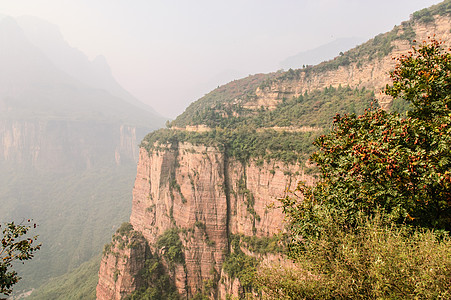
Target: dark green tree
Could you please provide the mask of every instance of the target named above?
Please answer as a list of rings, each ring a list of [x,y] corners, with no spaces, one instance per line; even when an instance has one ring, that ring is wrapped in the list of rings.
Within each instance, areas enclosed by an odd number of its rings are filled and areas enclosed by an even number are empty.
[[[2,233],[0,251],[0,294],[7,295],[12,294],[13,286],[22,278],[18,276],[16,271],[12,270],[14,260],[15,261],[24,261],[33,258],[35,252],[40,249],[41,245],[32,245],[37,238],[37,236],[30,237],[26,237],[27,233],[32,227],[36,229],[36,224],[31,224],[29,219],[25,224],[16,224],[13,222],[0,225],[0,228],[3,228]]]

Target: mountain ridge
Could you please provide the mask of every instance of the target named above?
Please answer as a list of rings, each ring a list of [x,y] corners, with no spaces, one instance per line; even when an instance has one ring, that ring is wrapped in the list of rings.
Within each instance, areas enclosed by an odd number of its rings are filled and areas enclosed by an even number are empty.
[[[103,55],[96,56],[92,61],[82,52],[78,49],[69,45],[64,39],[57,26],[36,17],[28,16],[22,16],[17,18],[18,23],[31,43],[39,49],[57,66],[63,71],[77,80],[91,87],[103,89],[114,96],[125,100],[138,108],[143,109],[155,115],[155,117],[161,117],[153,108],[140,101],[133,96],[121,86],[112,75],[111,69]]]
[[[301,52],[286,58],[279,64],[285,69],[296,69],[304,67],[310,65],[316,65],[324,61],[326,61],[337,56],[338,54],[350,49],[363,42],[364,42],[364,38],[352,37],[347,37],[343,38],[338,38],[331,42],[318,46],[318,47]]]

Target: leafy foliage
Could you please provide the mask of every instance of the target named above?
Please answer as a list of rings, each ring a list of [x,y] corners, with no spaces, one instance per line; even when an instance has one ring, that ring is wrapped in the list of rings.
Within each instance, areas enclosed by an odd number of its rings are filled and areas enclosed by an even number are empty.
[[[145,266],[140,272],[140,279],[144,281],[144,285],[125,298],[127,300],[139,300],[143,299],[152,300],[173,300],[180,299],[175,285],[173,281],[169,276],[160,258],[156,255],[146,259]]]
[[[161,129],[148,135],[141,145],[147,149],[149,153],[155,150],[167,149],[167,144],[171,145],[173,149],[177,149],[178,143],[187,142],[197,145],[213,146],[225,151],[230,156],[242,161],[247,161],[251,158],[276,159],[287,162],[294,162],[301,160],[298,151],[304,153],[311,153],[314,148],[312,145],[314,138],[319,135],[317,132],[293,132],[269,130],[258,131],[251,128],[239,128],[235,130],[226,130],[219,128],[206,132],[200,133],[166,129]]]
[[[239,116],[219,117],[224,114],[217,112],[222,106],[218,105],[209,110],[218,114],[217,118],[210,119],[209,113],[199,116],[198,122],[211,126],[212,130],[205,132],[190,132],[181,130],[161,129],[147,135],[142,144],[149,152],[160,149],[167,149],[168,144],[177,149],[179,142],[189,142],[193,144],[199,144],[218,147],[226,152],[230,156],[242,161],[247,161],[251,158],[260,158],[268,160],[276,159],[281,161],[294,163],[306,160],[308,153],[312,152],[314,148],[312,142],[321,132],[323,126],[327,128],[336,112],[352,112],[361,113],[370,103],[373,97],[373,92],[341,87],[337,88],[329,87],[324,90],[302,95],[297,98],[286,100],[271,111],[263,109],[255,112],[250,116],[243,117]],[[295,130],[291,131],[283,129],[278,131],[266,127],[291,127],[298,128],[303,126],[308,128],[304,130]]]
[[[0,229],[3,225],[0,253],[0,293],[7,295],[11,294],[14,286],[20,279],[16,271],[11,270],[13,262],[18,261],[24,261],[32,259],[35,252],[40,249],[41,245],[32,245],[37,238],[37,236],[31,237],[25,237],[31,228],[36,228],[36,224],[31,224],[29,219],[25,225],[21,224],[18,225],[13,222],[0,225]]]
[[[100,263],[100,255],[82,264],[77,268],[61,276],[54,278],[37,289],[26,299],[31,300],[45,300],[52,299],[67,300],[71,299],[96,300],[96,286],[98,282],[98,274]]]
[[[132,225],[128,222],[123,222],[112,237],[112,242],[104,245],[103,254],[104,256],[112,254],[117,257],[119,253],[114,251],[118,249],[122,250],[126,248],[135,248],[135,249],[141,245],[146,244],[145,239],[141,232],[134,230]]]
[[[158,253],[151,254],[148,250],[148,257],[146,257],[145,266],[139,273],[139,278],[137,279],[140,283],[139,288],[126,298],[127,300],[144,299],[154,300],[179,299],[178,292],[173,279],[169,274],[176,264],[183,264],[184,262],[183,246],[179,236],[179,231],[176,227],[171,229],[167,230],[157,239],[156,245]],[[168,270],[165,266],[166,266],[170,269]]]
[[[335,88],[331,86],[322,90],[316,90],[310,93],[306,93],[296,98],[289,100],[285,100],[273,110],[267,110],[261,111],[256,115],[246,120],[246,124],[253,124],[256,128],[277,126],[281,127],[292,126],[300,127],[304,126],[308,127],[329,128],[333,117],[337,113],[354,113],[359,114],[363,113],[366,108],[368,108],[374,98],[374,92],[364,89],[352,89],[348,86]]]
[[[179,232],[177,228],[173,228],[164,232],[157,240],[156,246],[159,250],[163,252],[162,256],[170,263],[184,263],[183,245],[181,241],[179,236]]]
[[[411,52],[398,58],[398,63],[395,69],[391,74],[393,81],[393,86],[386,86],[386,93],[396,98],[400,97],[405,99],[412,103],[413,108],[409,113],[410,117],[426,121],[434,124],[438,122],[445,124],[441,117],[448,116],[451,108],[447,107],[451,104],[451,81],[450,77],[451,67],[451,49],[446,47],[440,42],[432,39],[427,45],[425,41],[418,47],[413,47]]]
[[[232,278],[238,278],[241,284],[245,294],[247,293],[251,293],[254,285],[254,278],[256,273],[258,262],[256,258],[245,254],[241,249],[240,244],[240,236],[232,236],[231,243],[232,248],[232,252],[228,254],[222,266],[223,270]]]
[[[281,240],[283,236],[281,235],[274,235],[270,237],[261,237],[253,236],[239,235],[241,245],[250,251],[257,254],[280,253],[284,253],[284,247],[282,244]]]
[[[412,16],[412,20],[416,22],[427,23],[431,23],[434,19],[434,15],[450,15],[451,13],[451,1],[447,0],[446,0],[442,2],[429,8],[426,8],[419,11],[413,13]]]
[[[130,234],[134,229],[132,224],[128,222],[123,222],[120,227],[116,230],[116,234],[122,236],[129,236]]]

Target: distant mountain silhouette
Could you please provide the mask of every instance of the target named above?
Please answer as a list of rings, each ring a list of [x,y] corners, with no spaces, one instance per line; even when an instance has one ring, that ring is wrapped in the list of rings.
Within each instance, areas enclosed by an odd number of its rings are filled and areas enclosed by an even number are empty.
[[[0,114],[7,113],[8,117],[27,117],[48,116],[74,119],[123,120],[128,124],[156,128],[162,126],[165,119],[150,107],[137,100],[116,82],[104,57],[99,56],[92,62],[79,50],[71,47],[67,44],[55,26],[35,18],[29,17],[19,18],[19,22],[10,17],[2,17],[0,21],[0,53],[0,107],[9,109],[0,110]]]
[[[333,41],[329,43],[325,44],[313,49],[301,52],[293,56],[288,57],[280,63],[281,67],[285,69],[298,69],[303,67],[303,65],[315,65],[338,56],[340,52],[344,52],[365,41],[366,40],[362,38],[353,37],[351,38],[340,38]]]

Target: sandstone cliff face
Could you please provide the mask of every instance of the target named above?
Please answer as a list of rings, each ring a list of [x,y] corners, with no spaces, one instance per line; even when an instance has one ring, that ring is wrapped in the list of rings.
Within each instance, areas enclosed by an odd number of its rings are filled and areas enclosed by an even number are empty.
[[[183,229],[180,235],[184,246],[185,262],[185,270],[181,269],[182,274],[176,272],[178,289],[181,295],[192,295],[201,290],[204,280],[211,279],[213,271],[220,275],[225,252],[228,248],[228,238],[229,234],[266,235],[275,233],[282,229],[282,213],[276,209],[270,210],[266,206],[283,194],[286,188],[291,188],[301,177],[294,177],[286,171],[297,168],[274,165],[274,175],[267,166],[257,167],[254,162],[247,166],[233,160],[228,160],[223,153],[214,147],[196,146],[186,143],[179,145],[178,149],[168,149],[149,153],[141,148],[140,159],[133,194],[133,205],[130,221],[134,229],[142,233],[151,246],[155,245],[157,237],[173,226]],[[254,197],[252,205],[246,197]]]
[[[183,295],[191,291],[187,288],[195,290],[201,287],[203,279],[207,279],[212,266],[220,266],[222,262],[222,253],[227,245],[227,199],[223,188],[224,182],[224,159],[222,154],[213,148],[205,147],[196,147],[186,144],[181,144],[178,149],[170,149],[154,152],[149,155],[145,150],[141,149],[140,157],[133,195],[133,205],[130,221],[135,230],[142,232],[144,236],[151,246],[155,245],[157,237],[170,228],[176,226],[186,231],[180,235],[185,248],[186,275],[176,271],[178,292]],[[206,239],[212,242],[207,243]]]
[[[128,233],[124,235],[116,235],[114,241],[110,244],[105,246],[103,259],[100,268],[99,273],[105,276],[100,276],[96,291],[98,299],[121,299],[135,290],[140,285],[138,273],[144,267],[144,263],[149,251],[147,245],[142,236]]]
[[[300,166],[289,166],[279,163],[268,163],[258,166],[253,161],[248,164],[243,164],[227,157],[215,147],[195,146],[184,142],[176,148],[163,149],[149,153],[141,148],[135,184],[133,191],[133,205],[130,221],[135,231],[142,233],[153,251],[158,253],[161,249],[155,249],[157,238],[170,228],[176,227],[180,229],[179,234],[184,247],[185,264],[177,267],[174,273],[177,288],[181,295],[190,297],[201,291],[205,282],[222,273],[221,266],[227,253],[229,236],[236,234],[266,236],[281,232],[283,224],[283,216],[280,209],[267,207],[279,197],[283,196],[288,189],[293,189],[298,180],[302,179],[311,182],[312,178],[303,174]],[[111,280],[111,271],[118,262],[107,256],[102,259],[99,284]],[[122,299],[119,297],[113,298],[111,293],[98,292],[98,299]],[[236,290],[239,286],[235,279],[230,279],[224,274],[224,282],[230,282]],[[128,252],[122,251],[119,256],[131,259]],[[212,295],[219,297],[218,291],[212,291]]]

